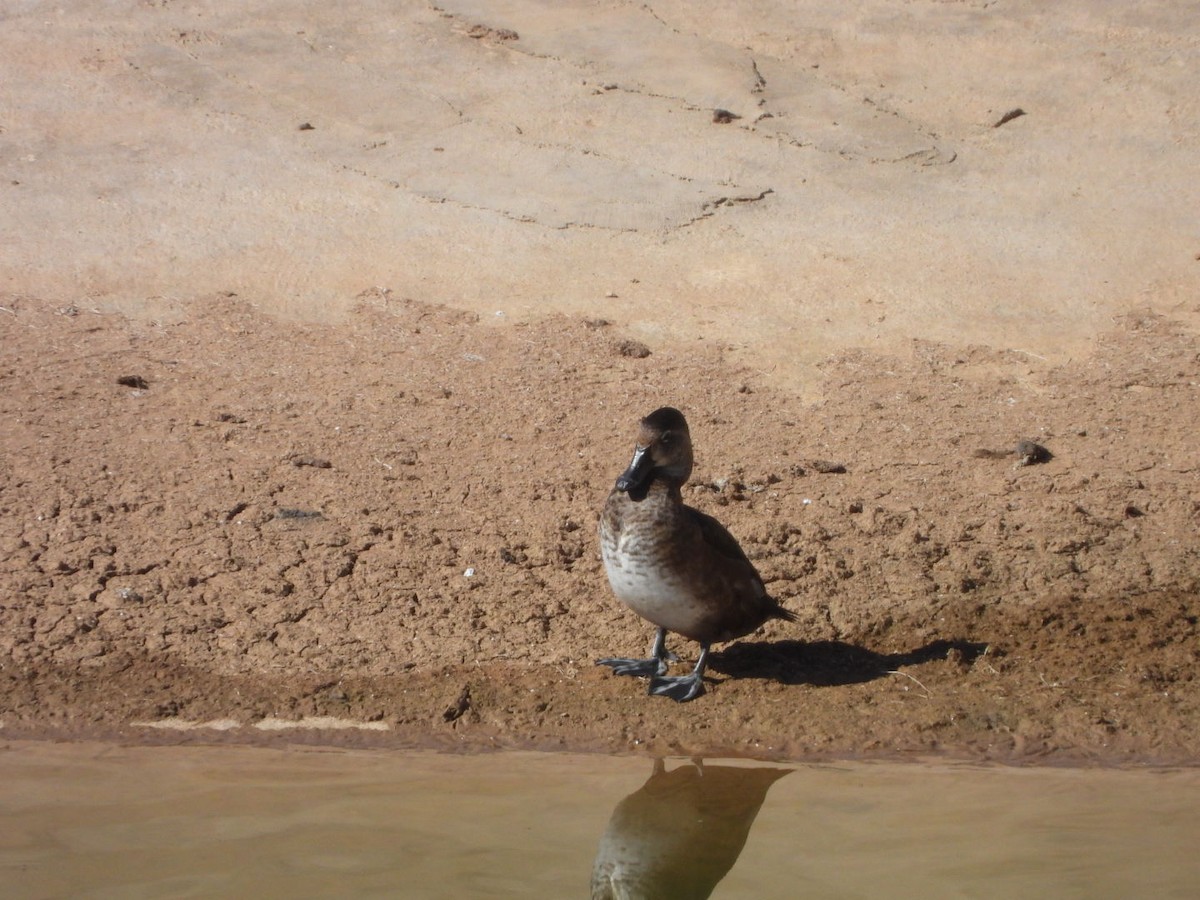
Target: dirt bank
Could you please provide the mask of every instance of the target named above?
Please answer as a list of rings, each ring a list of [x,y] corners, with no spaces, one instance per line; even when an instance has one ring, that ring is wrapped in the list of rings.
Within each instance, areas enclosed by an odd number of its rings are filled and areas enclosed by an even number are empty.
[[[346,324],[303,324],[264,317],[239,297],[199,298],[166,324],[10,296],[0,314],[0,680],[0,733],[11,736],[120,736],[140,740],[313,740],[350,743],[506,746],[792,756],[945,752],[979,758],[1183,762],[1200,759],[1197,665],[1200,347],[1194,334],[1161,317],[1128,315],[1097,341],[1086,358],[1053,366],[1030,354],[917,342],[901,357],[848,352],[826,362],[814,405],[778,391],[711,341],[639,346],[611,324],[563,317],[518,327],[377,292],[364,293]],[[596,511],[628,457],[637,417],[666,402],[689,414],[698,457],[688,501],[725,521],[799,624],[776,623],[715,655],[707,695],[685,706],[645,696],[643,684],[592,666],[598,655],[640,652],[651,630],[612,600],[597,557]],[[370,723],[379,730],[263,731],[252,726],[315,716]],[[1012,449],[1020,438],[1041,443],[1053,456],[1022,467]],[[145,724],[218,721],[229,730],[162,731]]]

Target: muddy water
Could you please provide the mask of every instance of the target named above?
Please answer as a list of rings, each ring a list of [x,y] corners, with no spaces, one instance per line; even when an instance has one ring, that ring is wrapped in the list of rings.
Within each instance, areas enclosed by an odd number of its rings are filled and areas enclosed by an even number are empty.
[[[595,896],[712,897],[1193,897],[1200,881],[1200,772],[980,768],[963,765],[872,764],[772,765],[722,761],[704,762],[511,753],[478,756],[241,748],[162,748],[20,743],[0,749],[0,895],[11,898],[288,897],[559,898]]]

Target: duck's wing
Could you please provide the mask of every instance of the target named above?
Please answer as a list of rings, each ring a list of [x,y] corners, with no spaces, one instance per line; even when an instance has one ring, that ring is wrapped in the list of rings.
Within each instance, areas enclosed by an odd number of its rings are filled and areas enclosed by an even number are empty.
[[[691,507],[684,507],[689,518],[699,529],[703,542],[712,549],[717,551],[723,556],[741,563],[757,573],[737,541],[717,519]]]
[[[698,529],[704,544],[729,562],[722,568],[729,574],[736,572],[735,579],[750,588],[749,592],[743,591],[734,592],[741,602],[746,604],[746,613],[749,620],[758,617],[758,623],[765,617],[795,621],[795,615],[778,604],[768,593],[760,575],[736,540],[718,520],[693,508],[684,506],[688,517]]]

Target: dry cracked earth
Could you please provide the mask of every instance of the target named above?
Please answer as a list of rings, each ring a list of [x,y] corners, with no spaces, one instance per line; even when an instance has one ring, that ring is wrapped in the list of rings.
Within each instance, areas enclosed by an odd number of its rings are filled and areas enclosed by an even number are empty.
[[[1124,316],[1079,359],[1055,366],[1029,353],[917,341],[897,356],[848,351],[825,361],[812,403],[780,391],[712,340],[646,345],[603,320],[559,317],[523,326],[371,291],[361,294],[345,321],[313,324],[266,316],[240,296],[212,296],[160,317],[134,318],[19,296],[3,302],[0,349],[0,721],[7,737],[114,737],[147,741],[299,741],[377,746],[524,747],[800,758],[936,753],[975,759],[1181,763],[1200,758],[1198,655],[1200,343],[1186,327],[1154,314]],[[718,649],[704,697],[684,705],[646,696],[644,684],[594,666],[597,656],[641,652],[651,629],[612,599],[599,563],[595,527],[604,495],[628,460],[637,418],[667,402],[688,413],[698,454],[687,502],[719,517],[741,541],[776,596],[799,617]],[[1027,439],[1048,451],[1022,465],[1014,447]],[[299,721],[326,727],[270,731]],[[696,648],[676,641],[685,666]]]

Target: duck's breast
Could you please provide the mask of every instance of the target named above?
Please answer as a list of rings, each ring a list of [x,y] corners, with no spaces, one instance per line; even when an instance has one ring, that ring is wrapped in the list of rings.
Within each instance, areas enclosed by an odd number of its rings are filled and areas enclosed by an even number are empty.
[[[666,511],[635,507],[624,511],[619,518],[606,515],[601,526],[601,549],[607,575],[615,596],[640,615],[655,624],[686,636],[695,635],[712,612],[695,583],[692,555],[678,527],[682,523]]]

